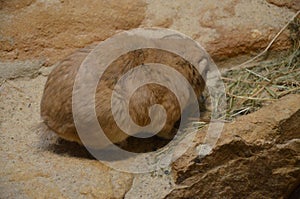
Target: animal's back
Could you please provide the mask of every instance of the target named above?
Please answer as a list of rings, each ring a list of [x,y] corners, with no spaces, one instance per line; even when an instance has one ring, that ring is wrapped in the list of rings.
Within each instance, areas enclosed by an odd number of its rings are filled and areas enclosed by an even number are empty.
[[[167,65],[175,69],[186,78],[198,97],[203,90],[205,85],[204,81],[201,76],[195,68],[185,60],[178,56],[169,52],[155,49],[143,49],[130,52],[120,57],[112,63],[104,73],[97,87],[96,94],[96,112],[98,120],[102,128],[110,140],[115,143],[120,142],[126,139],[128,135],[121,131],[115,122],[111,110],[111,99],[114,87],[119,79],[127,72],[131,69],[144,63],[159,63]],[[74,82],[77,72],[82,62],[95,46],[91,46],[77,51],[65,59],[51,72],[46,83],[41,105],[41,115],[46,125],[64,139],[81,143],[74,124],[72,109],[72,94]],[[165,108],[167,115],[166,124],[158,134],[158,136],[169,139],[173,137],[173,129],[175,122],[179,120],[181,115],[180,107],[175,95],[165,87],[157,84],[149,84],[140,88],[131,96],[129,106],[129,112],[132,119],[137,125],[144,126],[151,123],[148,110],[153,104],[160,104]],[[82,111],[82,116],[89,118],[89,113]],[[126,91],[118,94],[120,94],[122,103],[122,95],[126,95]],[[153,75],[154,72],[149,71],[149,76]],[[188,98],[184,106],[188,106]],[[114,106],[118,108],[118,104],[112,104]],[[165,81],[170,81],[166,76]],[[122,114],[122,110],[118,111]]]

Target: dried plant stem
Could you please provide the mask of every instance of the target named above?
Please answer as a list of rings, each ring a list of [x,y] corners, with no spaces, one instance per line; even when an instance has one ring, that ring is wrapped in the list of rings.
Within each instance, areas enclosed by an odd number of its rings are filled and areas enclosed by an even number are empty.
[[[258,95],[264,90],[266,86],[262,86],[261,88],[252,95],[251,94],[251,98],[254,98]],[[243,99],[237,104],[239,105],[243,105],[241,104],[245,103],[245,101],[249,100],[247,99]]]
[[[246,69],[246,71],[254,75],[256,75],[256,76],[261,78],[269,82],[272,81],[267,78],[263,76],[252,71],[248,69]]]
[[[285,91],[281,92],[279,95],[279,97],[281,97],[295,91],[300,90],[300,87],[298,87]]]
[[[268,83],[266,82],[255,82],[244,80],[239,80],[226,77],[223,77],[220,79],[229,81],[234,82],[239,82],[237,81],[249,84],[259,84],[264,85]]]
[[[277,99],[265,98],[259,98],[244,96],[240,96],[229,93],[226,93],[229,95],[236,98],[244,99],[253,100],[268,101],[274,101]]]

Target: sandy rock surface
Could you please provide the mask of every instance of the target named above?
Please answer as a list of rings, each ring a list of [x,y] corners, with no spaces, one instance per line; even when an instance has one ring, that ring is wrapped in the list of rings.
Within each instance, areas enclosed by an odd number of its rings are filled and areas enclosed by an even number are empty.
[[[118,30],[125,30],[138,27],[144,19],[145,14],[145,3],[139,0],[109,1],[53,0],[36,0],[14,1],[0,1],[1,10],[0,15],[2,19],[0,25],[1,59],[7,60],[18,59],[40,59],[50,65],[59,60],[77,48],[81,48],[95,41],[101,41],[111,36]]]
[[[97,41],[101,41],[120,31],[140,27],[162,27],[174,29],[188,35],[203,45],[216,61],[242,54],[255,54],[267,45],[280,29],[290,19],[298,5],[297,0],[287,1],[290,3],[276,3],[277,1],[253,0],[249,1],[245,0],[238,1],[226,0],[221,2],[217,1],[195,0],[184,2],[177,0],[170,2],[161,0],[145,1],[139,0],[111,1],[53,0],[28,0],[22,1],[13,0],[9,1],[0,1],[0,14],[1,18],[0,27],[0,56],[1,60],[16,60],[37,59],[43,61],[46,65],[50,65],[63,58],[75,50]],[[273,50],[283,50],[289,48],[290,44],[287,31],[285,31],[273,46]]]
[[[42,76],[32,79],[23,79],[12,81],[8,81],[1,85],[0,106],[0,130],[1,134],[0,139],[0,166],[1,170],[0,187],[0,198],[109,198],[113,197],[120,198],[125,194],[131,185],[133,177],[129,174],[121,173],[111,170],[96,160],[91,159],[83,148],[75,144],[69,143],[53,144],[42,138],[39,132],[39,126],[40,118],[39,109],[41,96],[46,77]]]

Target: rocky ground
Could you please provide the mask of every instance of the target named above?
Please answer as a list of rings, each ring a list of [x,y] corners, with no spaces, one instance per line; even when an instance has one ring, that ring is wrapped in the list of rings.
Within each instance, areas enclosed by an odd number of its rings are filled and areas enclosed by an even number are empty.
[[[38,0],[8,1],[0,0],[0,46],[0,167],[0,198],[155,198],[279,198],[288,198],[300,183],[300,125],[300,95],[289,95],[252,114],[240,117],[236,121],[226,124],[217,145],[211,154],[200,160],[197,155],[197,147],[202,144],[204,128],[198,135],[188,151],[169,168],[146,174],[132,174],[119,172],[109,168],[91,157],[85,149],[76,144],[62,141],[54,142],[55,137],[45,136],[45,130],[41,125],[39,109],[43,89],[47,76],[57,62],[76,49],[105,39],[119,31],[139,27],[159,26],[177,30],[188,35],[203,45],[220,67],[226,67],[235,65],[260,52],[300,7],[298,1],[253,0],[249,1],[203,1],[193,0],[188,3],[177,1],[170,3],[163,1],[135,1],[131,0],[121,1],[98,1]],[[280,52],[291,47],[289,30],[285,30],[272,47],[272,52]]]

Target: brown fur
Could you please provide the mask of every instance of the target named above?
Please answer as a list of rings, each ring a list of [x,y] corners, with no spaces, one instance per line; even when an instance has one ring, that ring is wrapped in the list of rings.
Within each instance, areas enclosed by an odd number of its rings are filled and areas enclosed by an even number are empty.
[[[112,90],[118,79],[122,77],[129,69],[144,63],[161,63],[172,67],[182,74],[189,82],[192,86],[197,96],[199,96],[203,90],[205,85],[204,81],[198,73],[196,69],[190,65],[187,61],[176,55],[165,51],[155,49],[144,49],[134,51],[121,56],[110,65],[103,75],[100,82],[97,87],[96,96],[96,110],[97,118],[103,130],[113,143],[117,143],[125,140],[129,136],[118,128],[113,118],[110,105],[111,101]],[[74,81],[77,72],[82,62],[95,46],[89,46],[74,53],[62,61],[50,74],[47,81],[41,103],[41,115],[46,125],[64,139],[81,143],[74,124],[72,113],[72,93]],[[151,122],[148,113],[148,108],[155,104],[160,104],[165,108],[167,115],[166,123],[162,130],[158,133],[158,136],[170,139],[173,135],[173,129],[175,122],[180,119],[180,107],[175,95],[166,88],[156,84],[149,84],[140,88],[131,96],[129,109],[130,115],[135,123],[141,126],[147,125]],[[89,113],[82,113],[83,116]]]

